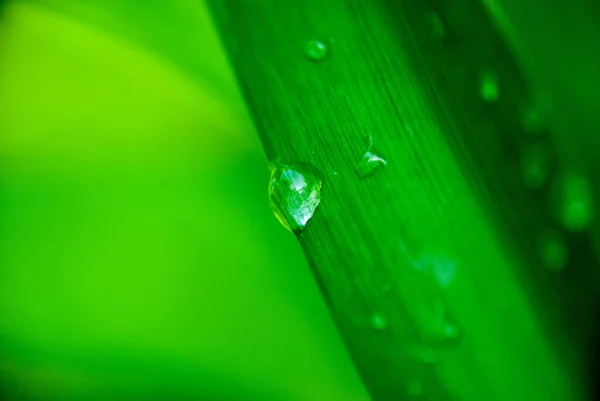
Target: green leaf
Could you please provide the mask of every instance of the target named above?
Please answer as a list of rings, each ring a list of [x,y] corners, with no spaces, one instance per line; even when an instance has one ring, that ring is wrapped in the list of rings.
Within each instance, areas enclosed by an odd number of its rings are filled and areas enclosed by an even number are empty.
[[[292,2],[215,0],[209,2],[270,162],[311,165],[322,177],[320,204],[298,237],[355,365],[374,400],[381,401],[417,396],[427,400],[583,400],[586,392],[581,356],[586,350],[597,280],[593,266],[598,265],[589,242],[577,249],[589,263],[566,283],[542,265],[536,238],[555,225],[550,209],[540,207],[540,195],[523,184],[519,153],[531,138],[520,117],[534,94],[502,36],[479,3],[467,0],[453,2],[309,0]],[[327,55],[314,56],[315,43],[322,43]],[[577,288],[578,296],[565,297]]]

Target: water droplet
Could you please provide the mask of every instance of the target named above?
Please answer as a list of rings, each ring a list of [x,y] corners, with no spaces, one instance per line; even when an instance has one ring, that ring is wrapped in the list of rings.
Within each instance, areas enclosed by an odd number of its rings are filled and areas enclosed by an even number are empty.
[[[307,42],[304,49],[305,53],[311,60],[315,61],[319,61],[326,57],[328,50],[328,45],[322,41],[316,40],[312,40]]]
[[[521,173],[524,184],[531,189],[541,189],[549,180],[552,168],[551,146],[546,142],[539,142],[525,147],[521,156]]]
[[[387,161],[376,154],[372,150],[373,144],[373,140],[371,136],[368,137],[369,142],[367,150],[358,164],[356,170],[360,177],[365,177],[371,175],[374,171],[383,166],[387,165]]]
[[[592,187],[588,180],[582,175],[574,173],[568,173],[558,177],[553,184],[553,204],[557,219],[563,226],[566,229],[573,232],[579,232],[589,228],[594,217],[595,212]]]
[[[370,321],[372,329],[379,331],[385,330],[387,327],[387,321],[386,316],[380,313],[374,313],[371,317]]]
[[[441,39],[445,37],[446,32],[444,24],[441,19],[439,15],[436,13],[432,13],[428,15],[427,19],[429,23],[436,38]]]
[[[358,173],[361,177],[365,177],[370,175],[376,170],[380,167],[387,165],[386,160],[382,158],[370,151],[367,151],[363,156],[356,169]]]
[[[564,237],[559,231],[547,231],[540,236],[539,241],[539,247],[541,260],[543,265],[550,270],[555,271],[561,271],[567,266],[568,258],[568,248]]]
[[[269,192],[271,208],[276,217],[282,225],[292,232],[297,232],[302,230],[313,215],[320,202],[322,182],[316,169],[308,165],[294,164],[296,165],[271,165],[271,177],[269,185]]]
[[[480,82],[480,95],[485,102],[491,103],[496,102],[499,97],[499,87],[498,78],[496,74],[492,72],[486,72],[481,75]]]

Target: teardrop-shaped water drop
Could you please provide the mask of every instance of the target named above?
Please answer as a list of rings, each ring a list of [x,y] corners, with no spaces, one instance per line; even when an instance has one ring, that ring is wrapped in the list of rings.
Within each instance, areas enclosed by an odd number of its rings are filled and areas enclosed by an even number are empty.
[[[285,228],[295,233],[304,229],[307,223],[312,217],[316,209],[320,205],[322,181],[318,172],[314,167],[305,164],[281,165],[271,165],[271,177],[269,185],[269,193],[271,208],[275,216]]]
[[[308,58],[314,61],[319,61],[326,57],[328,53],[328,45],[324,42],[317,40],[311,40],[306,43],[304,50],[305,53]]]

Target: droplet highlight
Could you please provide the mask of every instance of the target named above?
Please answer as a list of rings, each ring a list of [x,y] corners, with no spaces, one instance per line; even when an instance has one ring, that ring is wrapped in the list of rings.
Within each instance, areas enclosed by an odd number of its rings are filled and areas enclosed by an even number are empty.
[[[318,172],[314,167],[308,165],[298,164],[292,165],[271,165],[271,177],[269,185],[269,195],[271,208],[275,216],[281,224],[291,232],[296,233],[304,229],[307,223],[312,217],[320,203],[321,195],[322,181]]]
[[[492,103],[497,101],[499,97],[499,86],[498,77],[495,73],[491,72],[486,72],[481,75],[480,82],[480,96],[485,102]]]
[[[561,174],[555,181],[553,187],[553,204],[557,220],[559,221],[564,228],[572,232],[580,232],[589,228],[595,215],[595,211],[593,189],[587,178],[580,174],[575,173]]]
[[[304,50],[305,53],[308,58],[314,61],[319,61],[323,59],[327,56],[329,48],[326,43],[318,40],[311,40],[306,43]]]
[[[387,322],[387,318],[381,313],[375,313],[371,316],[370,321],[370,323],[372,328],[377,331],[382,331],[386,329],[388,324]]]
[[[569,253],[564,235],[557,231],[547,231],[541,235],[538,241],[541,262],[548,270],[555,271],[561,271],[565,269],[568,263]]]

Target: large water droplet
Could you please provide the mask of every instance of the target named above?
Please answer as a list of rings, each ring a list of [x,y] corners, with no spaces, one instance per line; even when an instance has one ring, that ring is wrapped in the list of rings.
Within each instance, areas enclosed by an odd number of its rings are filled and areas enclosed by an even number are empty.
[[[491,72],[484,72],[480,78],[480,87],[479,89],[481,98],[488,103],[492,103],[497,101],[499,97],[499,88],[498,77],[495,73]]]
[[[320,202],[321,195],[322,181],[316,169],[308,165],[296,164],[292,165],[271,165],[271,177],[269,185],[269,192],[271,208],[276,217],[284,227],[293,232],[301,231],[306,225],[313,215]]]
[[[549,180],[552,168],[551,146],[546,142],[539,142],[525,147],[521,156],[521,173],[524,184],[531,189],[541,189]]]
[[[553,188],[553,204],[558,221],[562,224],[565,229],[574,232],[580,232],[590,227],[595,213],[593,189],[589,181],[582,175],[574,173],[568,173],[558,177],[554,183]]]
[[[381,331],[386,329],[387,327],[387,318],[382,313],[376,312],[378,313],[373,313],[370,319],[371,326],[374,330]]]
[[[564,237],[559,231],[547,231],[540,236],[539,241],[539,245],[540,257],[543,265],[550,270],[555,271],[563,270],[566,266],[568,261],[568,248]]]
[[[326,57],[328,50],[328,45],[322,41],[316,40],[309,40],[306,44],[304,49],[305,53],[311,60],[315,61],[319,61]]]

